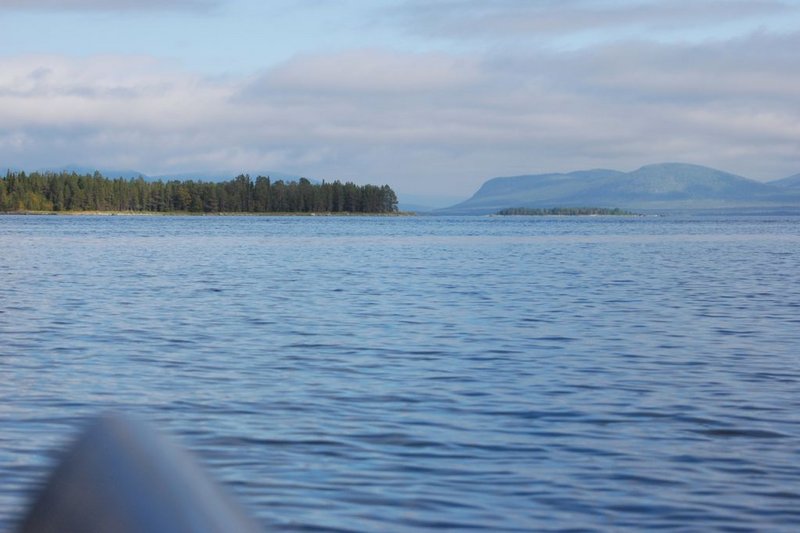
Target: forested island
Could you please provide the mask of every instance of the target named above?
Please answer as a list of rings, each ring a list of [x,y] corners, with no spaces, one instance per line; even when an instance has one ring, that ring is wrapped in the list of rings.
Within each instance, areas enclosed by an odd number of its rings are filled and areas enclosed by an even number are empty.
[[[495,215],[510,216],[516,215],[531,216],[583,216],[592,215],[615,216],[634,216],[636,214],[619,208],[576,207],[535,208],[518,207],[516,208],[508,208],[498,211]]]
[[[270,177],[259,176],[253,180],[247,175],[240,175],[230,181],[210,182],[186,180],[158,181],[147,181],[142,178],[128,179],[120,178],[110,179],[97,172],[90,174],[59,172],[29,173],[8,171],[4,177],[0,177],[0,212],[87,212],[226,213],[397,213],[397,196],[390,186],[360,185],[339,181],[314,183],[304,178],[294,181],[271,181]]]

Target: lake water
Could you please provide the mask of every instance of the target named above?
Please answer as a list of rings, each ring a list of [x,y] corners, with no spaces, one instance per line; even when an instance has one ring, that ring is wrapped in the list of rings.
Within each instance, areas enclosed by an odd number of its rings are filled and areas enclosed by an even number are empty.
[[[129,411],[150,419],[194,452],[264,525],[280,530],[407,531],[430,529],[512,531],[549,530],[795,530],[800,520],[800,218],[632,218],[106,217],[2,216],[0,228],[0,530],[10,527],[53,464],[53,453],[70,440],[87,417],[109,410]]]

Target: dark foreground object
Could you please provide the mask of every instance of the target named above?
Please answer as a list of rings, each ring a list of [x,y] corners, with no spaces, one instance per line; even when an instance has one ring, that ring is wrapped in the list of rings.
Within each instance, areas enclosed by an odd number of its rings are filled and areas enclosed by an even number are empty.
[[[112,415],[103,417],[89,427],[65,456],[20,527],[20,533],[65,532],[253,532],[261,530],[201,469],[188,453],[178,448],[142,421],[124,416]]]

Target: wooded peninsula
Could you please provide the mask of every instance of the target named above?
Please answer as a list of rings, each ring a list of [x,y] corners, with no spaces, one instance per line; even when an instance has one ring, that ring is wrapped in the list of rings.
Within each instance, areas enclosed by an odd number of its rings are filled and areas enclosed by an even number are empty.
[[[0,177],[0,211],[9,212],[144,212],[163,213],[178,212],[211,214],[218,213],[397,213],[397,196],[389,186],[361,185],[339,181],[314,183],[304,178],[294,181],[272,180],[268,177],[258,176],[254,181],[247,175],[240,175],[230,181],[210,182],[187,180],[147,181],[141,177],[132,179],[110,179],[97,172],[93,174],[82,174],[63,172],[24,173],[8,171],[4,177]]]

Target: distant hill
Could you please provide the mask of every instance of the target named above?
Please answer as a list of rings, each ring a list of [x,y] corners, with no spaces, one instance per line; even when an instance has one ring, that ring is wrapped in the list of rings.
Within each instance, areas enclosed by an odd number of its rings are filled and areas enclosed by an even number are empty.
[[[37,169],[38,172],[50,172],[59,173],[64,172],[69,173],[73,172],[80,175],[93,174],[96,170],[104,176],[108,178],[115,179],[120,177],[127,179],[142,177],[148,178],[145,174],[137,171],[131,170],[98,169],[98,168],[72,164],[59,167],[52,167]]]
[[[401,193],[399,196],[399,202],[398,207],[400,211],[422,213],[430,213],[462,201],[463,197],[452,196],[448,195],[446,196],[431,194],[411,194]]]
[[[414,204],[399,202],[398,205],[398,210],[403,212],[426,213],[431,212],[435,210],[433,207],[425,205]]]
[[[631,172],[602,169],[572,172],[495,178],[487,181],[469,200],[436,212],[443,214],[490,214],[509,207],[549,208],[556,207],[597,207],[641,210],[682,209],[714,209],[756,207],[800,207],[800,188],[795,192],[788,186],[781,187],[774,183],[763,183],[708,167],[681,163],[663,163],[646,166]]]
[[[303,176],[299,176],[278,172],[271,171],[249,172],[210,172],[202,171],[200,172],[189,172],[162,174],[150,176],[146,176],[146,179],[167,181],[174,180],[189,180],[211,182],[218,182],[230,180],[241,174],[247,174],[254,179],[258,176],[270,177],[272,181],[282,180],[286,182],[298,181]],[[307,178],[313,183],[319,183],[319,180],[312,178]]]
[[[787,189],[800,189],[800,173],[789,177],[769,182],[768,184]]]
[[[230,172],[218,171],[214,172],[204,171],[150,175],[134,170],[118,170],[72,164],[56,167],[38,168],[36,172],[51,172],[58,173],[62,172],[75,173],[80,175],[93,174],[96,170],[105,177],[112,179],[121,178],[128,179],[141,177],[148,181],[191,180],[209,182],[220,182],[230,180],[241,174],[248,174],[253,178],[260,176],[269,176],[273,181],[282,180],[286,182],[298,181],[302,177],[280,172],[267,171],[253,172]],[[313,184],[321,181],[313,178],[308,178]],[[20,171],[24,169],[12,168],[8,170]]]

